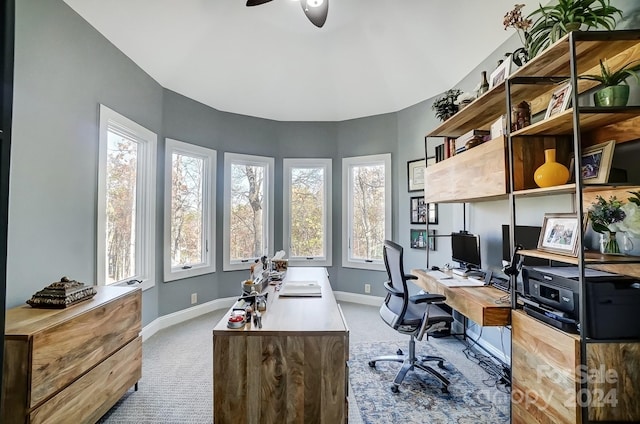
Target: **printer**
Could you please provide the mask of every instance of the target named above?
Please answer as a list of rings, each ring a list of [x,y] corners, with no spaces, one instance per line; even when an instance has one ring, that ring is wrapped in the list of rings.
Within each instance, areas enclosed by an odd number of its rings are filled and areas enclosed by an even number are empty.
[[[586,297],[586,321],[585,325],[587,337],[595,339],[608,339],[640,337],[640,281],[627,276],[591,269],[585,269],[585,286],[583,292]],[[574,266],[564,267],[526,267],[522,268],[523,292],[520,297],[526,313],[564,331],[575,333],[579,333],[580,327],[579,317],[580,293],[579,268]]]

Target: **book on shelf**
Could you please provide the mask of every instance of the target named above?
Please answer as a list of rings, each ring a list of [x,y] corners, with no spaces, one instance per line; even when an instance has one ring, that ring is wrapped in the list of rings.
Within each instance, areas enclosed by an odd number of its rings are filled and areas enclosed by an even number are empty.
[[[474,129],[462,135],[455,139],[455,151],[462,147],[466,145],[467,142],[477,137],[480,138],[485,136],[490,135],[490,131],[485,130]]]

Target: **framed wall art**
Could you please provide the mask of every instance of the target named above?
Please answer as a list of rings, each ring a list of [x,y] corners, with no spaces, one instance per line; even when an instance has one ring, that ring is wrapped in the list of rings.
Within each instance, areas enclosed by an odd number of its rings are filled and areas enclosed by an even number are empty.
[[[491,73],[489,80],[489,89],[497,86],[503,83],[510,74],[511,62],[510,58],[504,61]]]
[[[411,248],[420,249],[427,249],[427,238],[425,229],[410,229],[410,244]]]
[[[409,161],[407,164],[408,180],[408,191],[413,192],[417,191],[424,190],[424,176],[426,165],[426,159],[419,159],[417,160]]]
[[[425,224],[427,221],[427,205],[424,200],[424,197],[420,196],[416,197],[410,197],[410,224]]]

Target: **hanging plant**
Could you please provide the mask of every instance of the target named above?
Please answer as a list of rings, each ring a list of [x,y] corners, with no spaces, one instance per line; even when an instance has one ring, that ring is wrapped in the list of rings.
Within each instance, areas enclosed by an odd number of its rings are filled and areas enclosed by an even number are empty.
[[[462,91],[458,89],[451,89],[446,91],[443,95],[435,100],[432,106],[432,110],[436,112],[435,116],[442,121],[445,121],[459,111],[459,107],[456,101],[459,95],[462,94]]]

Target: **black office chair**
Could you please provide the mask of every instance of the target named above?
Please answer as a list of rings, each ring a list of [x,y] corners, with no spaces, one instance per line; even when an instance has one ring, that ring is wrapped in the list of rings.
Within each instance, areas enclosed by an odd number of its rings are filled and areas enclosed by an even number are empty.
[[[404,355],[402,350],[398,350],[396,355],[379,356],[369,361],[369,366],[374,367],[378,361],[390,361],[399,362],[403,364],[396,376],[391,388],[392,392],[397,393],[400,385],[408,372],[417,368],[427,372],[439,380],[442,385],[442,392],[447,394],[450,381],[426,363],[430,361],[437,361],[440,368],[445,369],[444,358],[433,356],[422,356],[417,358],[415,354],[415,340],[422,340],[423,335],[432,332],[442,330],[450,325],[453,320],[452,316],[435,304],[444,302],[445,296],[441,295],[424,293],[410,296],[407,285],[407,281],[418,277],[405,274],[403,264],[403,247],[387,239],[384,243],[384,261],[389,279],[384,285],[388,293],[383,304],[380,309],[380,315],[387,324],[400,333],[410,335],[409,350],[408,355]]]

